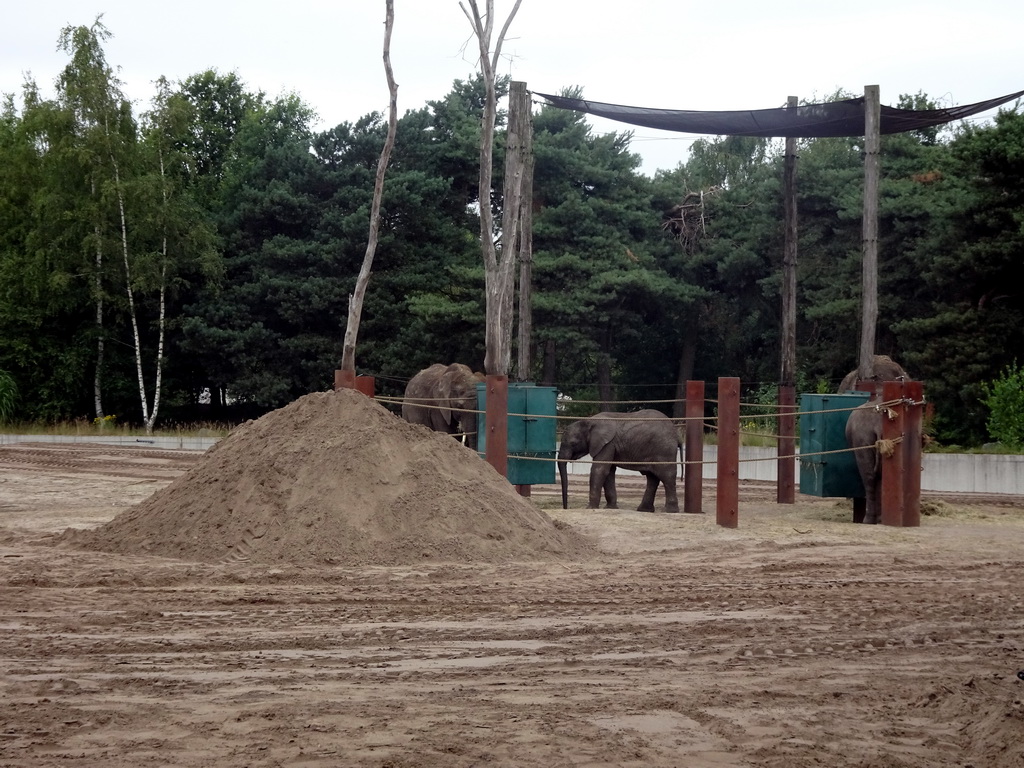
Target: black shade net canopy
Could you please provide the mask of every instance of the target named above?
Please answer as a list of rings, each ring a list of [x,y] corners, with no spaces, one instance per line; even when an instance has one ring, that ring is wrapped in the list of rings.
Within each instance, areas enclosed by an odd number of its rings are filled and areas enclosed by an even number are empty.
[[[770,138],[807,138],[865,136],[865,101],[863,97],[826,103],[755,110],[721,111],[674,110],[627,106],[533,92],[555,107],[585,112],[593,115],[648,128],[678,132]],[[972,104],[932,110],[911,110],[880,106],[880,134],[890,134],[923,129],[959,120],[994,108],[1024,95],[1022,91]]]

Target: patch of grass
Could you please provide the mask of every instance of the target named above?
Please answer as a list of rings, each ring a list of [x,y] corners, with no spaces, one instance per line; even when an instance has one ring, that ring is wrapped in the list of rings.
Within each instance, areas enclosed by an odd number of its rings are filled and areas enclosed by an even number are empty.
[[[952,505],[940,499],[927,499],[920,502],[920,512],[922,516],[945,517],[950,518],[959,517],[978,516],[970,510]]]
[[[91,420],[81,419],[57,422],[14,422],[4,425],[4,431],[9,434],[103,437],[127,437],[146,436],[146,429],[128,424],[119,424],[112,417],[102,420]],[[194,437],[225,437],[233,427],[229,424],[212,422],[197,422],[192,424],[170,425],[155,429],[151,436]]]

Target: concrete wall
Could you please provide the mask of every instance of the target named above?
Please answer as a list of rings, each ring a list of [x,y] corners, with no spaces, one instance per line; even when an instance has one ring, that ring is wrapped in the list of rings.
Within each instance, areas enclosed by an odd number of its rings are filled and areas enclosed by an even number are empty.
[[[933,491],[1017,494],[1024,495],[1024,455],[966,454],[937,454],[925,453],[923,457],[922,490]],[[740,446],[739,479],[776,482],[777,465],[774,448]],[[702,477],[713,482],[716,478],[717,445],[705,445]],[[589,474],[589,464],[582,462],[570,463],[570,472]],[[799,464],[796,469],[796,478],[799,483]],[[624,474],[639,474],[619,469]]]

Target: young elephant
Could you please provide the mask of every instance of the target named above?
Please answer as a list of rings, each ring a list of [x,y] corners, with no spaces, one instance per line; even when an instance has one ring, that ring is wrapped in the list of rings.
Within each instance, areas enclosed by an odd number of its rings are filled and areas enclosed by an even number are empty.
[[[407,384],[401,416],[408,422],[427,426],[435,431],[451,434],[466,434],[466,445],[472,449],[477,448],[477,383],[487,380],[482,373],[474,373],[467,365],[456,363],[451,365],[435,364],[417,373]]]
[[[570,424],[563,433],[558,454],[558,466],[561,480],[563,508],[568,506],[567,462],[589,454],[595,462],[590,469],[589,508],[599,507],[603,489],[609,509],[618,508],[614,473],[617,466],[641,472],[646,478],[647,486],[638,510],[654,512],[654,501],[659,482],[665,486],[666,512],[679,512],[676,486],[677,454],[681,443],[675,426],[667,416],[656,410],[644,410],[632,413],[603,412]]]

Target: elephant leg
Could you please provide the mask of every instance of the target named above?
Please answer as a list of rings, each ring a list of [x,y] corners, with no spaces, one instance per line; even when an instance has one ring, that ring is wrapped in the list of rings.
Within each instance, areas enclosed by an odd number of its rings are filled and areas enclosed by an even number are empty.
[[[676,477],[674,472],[670,473],[666,473],[661,479],[665,489],[666,504],[665,508],[665,512],[670,513],[678,513],[680,509],[677,494]]]
[[[857,468],[864,490],[864,498],[860,500],[854,499],[854,523],[878,523],[879,502],[878,495],[880,489],[875,464],[875,450],[861,450],[856,453],[855,459]],[[862,506],[858,511],[858,500]]]
[[[655,512],[654,503],[655,497],[659,482],[658,476],[651,472],[645,472],[644,475],[646,479],[646,486],[644,494],[640,504],[637,509],[640,511]]]
[[[853,498],[853,522],[856,524],[860,524],[864,523],[866,514],[866,499],[862,497]]]
[[[617,498],[617,490],[615,482],[615,477],[616,467],[611,465],[603,485],[604,493],[607,504],[607,508],[612,509],[618,509]]]
[[[865,515],[864,522],[868,524],[876,524],[880,522],[881,514],[881,478],[879,476],[870,479],[866,484]]]
[[[601,495],[610,474],[609,465],[596,464],[591,465],[589,491],[589,508],[596,509],[600,507]],[[609,508],[616,508],[613,501],[609,501]]]

